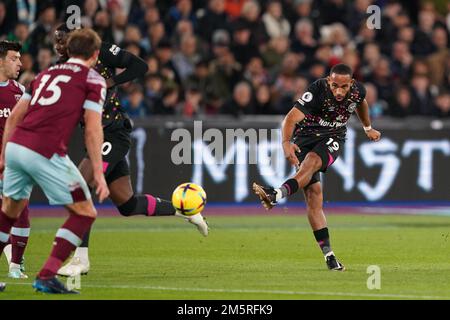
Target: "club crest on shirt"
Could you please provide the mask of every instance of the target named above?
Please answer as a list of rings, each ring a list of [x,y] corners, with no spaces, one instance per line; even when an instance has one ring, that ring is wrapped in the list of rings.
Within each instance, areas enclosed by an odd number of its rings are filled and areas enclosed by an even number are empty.
[[[353,113],[355,110],[357,106],[358,105],[354,102],[350,104],[347,108],[347,109],[349,113]]]

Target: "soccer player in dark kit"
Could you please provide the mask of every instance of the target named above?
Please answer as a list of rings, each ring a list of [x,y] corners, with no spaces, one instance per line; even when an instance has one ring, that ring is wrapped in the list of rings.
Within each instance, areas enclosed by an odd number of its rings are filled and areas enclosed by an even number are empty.
[[[103,113],[104,142],[102,151],[105,175],[110,193],[110,198],[122,216],[144,215],[149,216],[169,216],[176,215],[184,218],[189,222],[195,225],[202,235],[207,236],[208,232],[208,225],[200,213],[190,216],[185,216],[177,212],[170,201],[161,199],[148,194],[135,194],[132,187],[131,183],[129,166],[126,157],[131,145],[131,139],[132,123],[128,116],[121,106],[117,94],[117,86],[142,76],[147,72],[148,67],[145,61],[114,44],[102,42],[98,61],[95,69],[105,78],[108,88]],[[58,271],[59,276],[74,276],[88,273],[90,266],[88,255],[89,236],[88,232],[70,262]],[[57,28],[54,35],[55,49],[60,57],[60,61],[64,62],[67,58],[66,41],[71,31],[65,23]],[[79,169],[89,185],[92,180],[92,170],[90,162],[86,156],[79,165]],[[116,75],[115,68],[124,68],[122,72]]]
[[[325,172],[336,160],[345,141],[347,123],[351,115],[356,111],[367,137],[372,141],[378,141],[381,136],[380,132],[372,128],[369,113],[369,107],[365,99],[366,91],[362,84],[353,79],[353,73],[350,67],[344,64],[337,64],[331,69],[330,74],[327,78],[320,79],[311,84],[301,98],[296,101],[293,107],[284,119],[282,127],[282,148],[287,159],[297,170],[295,176],[284,183],[278,188],[266,187],[253,183],[253,190],[267,210],[273,208],[281,199],[292,195],[302,188],[306,201],[308,218],[316,240],[322,250],[327,266],[331,270],[344,271],[345,267],[337,260],[331,248],[329,233],[325,216],[323,210],[323,194],[321,186],[319,172]]]

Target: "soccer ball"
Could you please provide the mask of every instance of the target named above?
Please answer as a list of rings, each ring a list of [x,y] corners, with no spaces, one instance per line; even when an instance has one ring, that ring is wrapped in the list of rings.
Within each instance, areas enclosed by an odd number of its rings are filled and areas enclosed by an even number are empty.
[[[182,214],[188,216],[196,214],[200,212],[204,209],[206,202],[206,194],[202,187],[194,183],[184,183],[178,186],[174,191],[172,195],[172,203],[176,210]]]

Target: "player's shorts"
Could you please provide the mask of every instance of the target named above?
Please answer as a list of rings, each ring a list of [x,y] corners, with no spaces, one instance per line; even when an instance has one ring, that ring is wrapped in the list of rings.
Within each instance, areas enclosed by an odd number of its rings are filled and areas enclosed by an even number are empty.
[[[6,147],[5,158],[6,163],[3,180],[3,194],[15,200],[29,199],[31,194],[32,189],[35,184],[39,185],[47,197],[51,205],[66,205],[90,199],[91,197],[88,186],[77,168],[67,155],[63,157],[56,154],[50,159],[49,159],[34,151],[21,145],[9,142]]]
[[[300,153],[297,153],[297,156],[300,163],[304,160],[307,154],[312,151],[316,153],[321,158],[322,162],[322,166],[317,172],[313,174],[312,178],[308,186],[321,180],[319,172],[326,172],[329,167],[333,164],[338,157],[342,148],[343,148],[345,142],[344,138],[335,136],[336,137],[298,137],[295,142],[300,148]]]

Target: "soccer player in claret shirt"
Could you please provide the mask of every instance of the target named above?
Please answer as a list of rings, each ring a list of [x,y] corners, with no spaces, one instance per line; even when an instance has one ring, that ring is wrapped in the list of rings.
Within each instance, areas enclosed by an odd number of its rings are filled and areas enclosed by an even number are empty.
[[[135,194],[132,187],[129,167],[126,156],[130,149],[132,125],[131,121],[121,105],[117,95],[117,85],[130,81],[144,75],[148,69],[145,61],[113,44],[102,42],[98,61],[95,68],[105,79],[108,87],[107,96],[103,110],[103,125],[105,142],[108,146],[103,153],[103,161],[106,180],[111,193],[110,198],[122,216],[144,215],[149,216],[169,216],[176,215],[184,218],[189,222],[195,225],[202,235],[207,236],[208,232],[208,225],[200,213],[190,216],[185,216],[176,211],[170,201],[161,199],[148,194]],[[89,236],[88,232],[70,262],[57,272],[61,276],[74,276],[88,273],[90,266],[88,254]],[[60,56],[60,61],[67,60],[66,41],[71,31],[66,24],[62,24],[56,30],[54,35],[55,49]],[[80,162],[79,169],[90,186],[92,179],[92,171],[90,162],[87,157]],[[122,72],[115,76],[115,68],[124,68]]]
[[[3,199],[2,211],[0,215],[0,232],[8,234],[15,221],[26,206],[34,184],[39,185],[52,205],[64,205],[70,216],[57,232],[50,256],[38,274],[32,286],[38,291],[50,293],[77,293],[66,288],[56,277],[57,272],[72,252],[81,242],[84,235],[94,222],[97,214],[92,201],[89,189],[80,172],[67,155],[67,148],[71,135],[80,121],[85,121],[85,142],[91,163],[94,186],[101,203],[110,194],[104,177],[101,153],[101,146],[103,142],[103,132],[101,122],[102,108],[106,94],[106,82],[92,67],[96,63],[102,41],[92,29],[85,29],[74,32],[68,40],[68,48],[69,60],[65,63],[51,67],[40,73],[31,84],[30,94],[26,92],[20,99],[7,121],[3,139],[2,162],[5,163]]]
[[[331,69],[330,74],[327,78],[320,79],[312,83],[286,116],[282,126],[282,148],[289,163],[297,168],[295,176],[284,183],[278,188],[266,187],[253,183],[253,190],[260,199],[265,208],[269,210],[283,198],[290,196],[302,188],[306,201],[308,218],[316,240],[322,251],[327,265],[330,270],[344,271],[344,267],[336,258],[331,248],[329,233],[325,216],[323,210],[323,195],[320,180],[319,172],[326,172],[337,158],[344,144],[347,129],[346,125],[351,115],[356,111],[367,137],[372,141],[378,141],[381,135],[379,131],[372,128],[369,116],[369,107],[365,99],[366,91],[363,85],[353,79],[353,73],[350,67],[344,64],[337,64]]]
[[[1,141],[6,121],[17,102],[25,91],[25,88],[15,80],[18,76],[21,68],[20,54],[21,46],[18,42],[0,41],[0,141]],[[8,261],[9,267],[9,271],[8,275],[10,278],[21,279],[27,278],[24,272],[23,259],[23,255],[27,244],[30,231],[30,226],[28,209],[28,205],[26,205],[18,220],[15,221],[10,234],[0,232],[0,254],[4,251]],[[0,179],[0,194],[3,187],[3,181]],[[2,200],[0,198],[0,205]]]

